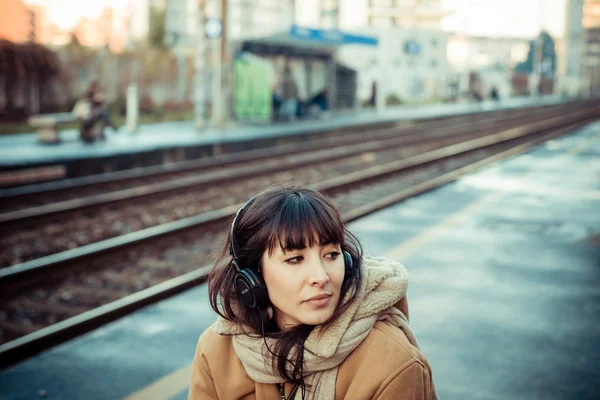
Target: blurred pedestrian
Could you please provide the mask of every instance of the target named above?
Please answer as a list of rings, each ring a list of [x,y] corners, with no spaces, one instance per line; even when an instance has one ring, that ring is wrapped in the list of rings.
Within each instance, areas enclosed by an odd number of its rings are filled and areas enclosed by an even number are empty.
[[[307,107],[316,106],[318,107],[320,111],[327,111],[328,109],[328,105],[327,96],[328,94],[327,89],[322,89],[324,90],[320,91],[311,98],[305,103]]]
[[[377,94],[377,83],[374,81],[373,80],[371,87],[371,95],[369,100],[369,104],[371,107],[375,107],[376,106]]]
[[[492,87],[490,91],[490,98],[495,101],[499,101],[500,99],[498,90],[496,86],[492,86]]]
[[[276,91],[273,88],[271,92],[272,96],[272,105],[273,117],[273,121],[277,121],[279,118],[279,112],[281,105],[282,102]]]
[[[298,108],[299,110],[297,114],[298,117],[303,117],[307,115],[313,115],[313,109],[318,108],[319,112],[322,113],[327,112],[328,108],[327,94],[328,95],[327,89],[323,89],[311,97],[310,97],[304,102],[300,102]]]
[[[290,65],[286,63],[280,87],[281,98],[282,102],[279,111],[279,116],[286,119],[291,120],[295,118],[298,107],[298,89],[292,73]]]
[[[345,228],[339,213],[329,199],[314,190],[297,187],[275,187],[261,193],[248,201],[236,214],[221,256],[208,278],[208,289],[211,306],[220,316],[200,337],[192,369],[189,399],[316,399],[320,400],[353,399],[436,399],[430,366],[421,352],[409,325],[406,294],[408,274],[401,263],[381,257],[363,257],[360,242]]]
[[[115,132],[117,129],[104,105],[104,95],[99,86],[98,81],[92,81],[84,94],[76,104],[72,112],[80,122],[80,136],[83,141],[87,142],[91,142],[97,139],[105,139],[104,130],[105,126],[110,126]]]

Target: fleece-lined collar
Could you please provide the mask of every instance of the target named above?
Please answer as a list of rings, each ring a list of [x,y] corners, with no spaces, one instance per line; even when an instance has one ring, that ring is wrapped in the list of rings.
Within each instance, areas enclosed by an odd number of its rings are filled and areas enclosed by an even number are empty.
[[[312,331],[305,343],[305,349],[326,359],[334,355],[344,334],[352,321],[362,319],[379,314],[398,303],[400,299],[406,295],[408,284],[408,273],[402,264],[393,260],[382,257],[364,257],[362,265],[363,279],[362,284],[356,299],[344,313],[335,321],[331,324],[318,326]]]
[[[362,283],[355,300],[337,320],[329,324],[316,327],[309,336],[304,347],[313,353],[324,357],[328,357],[334,354],[344,333],[347,329],[352,320],[360,319],[377,314],[398,303],[406,294],[408,283],[408,273],[402,263],[383,257],[364,256],[360,267],[363,275]],[[219,317],[214,327],[215,333],[223,335],[238,335],[250,331],[245,329],[237,324]],[[231,305],[236,308],[235,299]]]

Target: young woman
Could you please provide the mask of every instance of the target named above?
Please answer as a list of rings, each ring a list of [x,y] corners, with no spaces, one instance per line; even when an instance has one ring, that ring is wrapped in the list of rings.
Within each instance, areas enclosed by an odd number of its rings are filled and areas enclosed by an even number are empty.
[[[261,193],[248,201],[238,212],[232,223],[227,243],[208,280],[211,307],[219,314],[218,320],[201,335],[197,347],[192,372],[189,399],[298,399],[338,400],[344,399],[436,399],[431,369],[409,327],[406,296],[407,272],[400,263],[380,257],[363,257],[360,243],[345,227],[335,206],[320,193],[300,187],[276,187]]]

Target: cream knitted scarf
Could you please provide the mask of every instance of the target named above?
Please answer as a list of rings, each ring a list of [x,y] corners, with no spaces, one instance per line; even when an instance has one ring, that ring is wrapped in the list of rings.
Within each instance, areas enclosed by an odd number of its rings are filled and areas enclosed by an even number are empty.
[[[387,320],[402,329],[411,343],[418,348],[418,343],[410,328],[407,317],[398,309],[394,307],[406,294],[408,283],[408,273],[401,263],[382,257],[364,257],[362,264],[363,280],[356,299],[348,309],[333,323],[315,327],[305,342],[304,367],[305,382],[311,386],[307,393],[308,399],[331,400],[335,399],[335,389],[338,367],[346,358],[367,336],[377,320]],[[254,381],[269,384],[281,383],[282,379],[272,369],[272,356],[264,346],[264,340],[261,336],[252,337],[245,335],[241,327],[220,317],[214,327],[217,334],[233,335],[233,346],[247,373]],[[274,346],[274,339],[266,338],[270,348]]]

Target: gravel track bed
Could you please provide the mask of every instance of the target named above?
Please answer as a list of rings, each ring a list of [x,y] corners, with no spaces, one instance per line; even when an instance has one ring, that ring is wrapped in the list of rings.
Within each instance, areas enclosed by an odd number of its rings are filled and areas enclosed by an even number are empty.
[[[43,287],[23,291],[14,297],[0,300],[0,343],[7,342],[20,336],[123,297],[198,268],[214,261],[222,250],[224,235],[228,228],[228,222],[224,221],[184,232],[176,237],[169,237],[141,245],[118,254],[95,259],[83,268],[79,268],[52,282],[46,280]],[[520,139],[489,148],[451,157],[440,162],[340,189],[333,190],[329,194],[337,207],[343,213],[433,178],[465,166],[528,141],[528,139]],[[241,189],[239,199],[231,203],[245,200],[249,193]]]
[[[250,179],[234,180],[209,187],[191,188],[183,192],[161,194],[74,212],[66,220],[63,216],[13,228],[8,232],[0,235],[0,268],[14,265],[110,238],[195,215],[244,201],[249,193],[257,192],[275,183],[289,183],[308,184],[359,171],[372,166],[384,164],[452,144],[461,142],[474,136],[461,135],[443,140],[419,145],[403,146],[383,151],[371,152],[332,161],[324,161],[315,164],[264,175]]]

